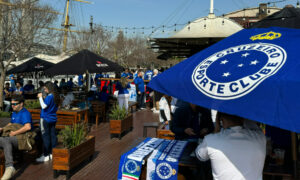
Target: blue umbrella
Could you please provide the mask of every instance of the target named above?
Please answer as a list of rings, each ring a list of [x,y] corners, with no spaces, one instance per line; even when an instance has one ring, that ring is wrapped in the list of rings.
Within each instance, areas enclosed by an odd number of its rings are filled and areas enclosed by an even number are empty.
[[[153,89],[180,99],[194,104],[250,119],[270,125],[300,133],[300,116],[299,118],[300,107],[300,30],[275,27],[271,28],[249,29],[242,30],[183,61],[159,75],[149,82],[149,86]]]

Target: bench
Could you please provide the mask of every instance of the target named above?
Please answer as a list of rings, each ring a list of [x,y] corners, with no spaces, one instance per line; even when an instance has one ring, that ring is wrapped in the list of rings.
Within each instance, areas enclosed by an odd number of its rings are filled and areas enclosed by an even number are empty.
[[[68,126],[81,122],[82,116],[84,116],[84,121],[87,122],[87,111],[86,109],[84,110],[76,111],[58,110],[57,112],[57,116],[56,129],[64,129],[66,125],[67,126]],[[27,110],[31,113],[33,124],[35,127],[39,127],[40,123],[40,109],[29,109]]]
[[[134,107],[136,111],[138,103],[133,101],[129,101],[128,104],[128,109],[130,109],[130,112],[133,113],[133,107]]]
[[[145,122],[143,125],[143,137],[147,137],[147,129],[150,128],[155,128],[155,131],[157,134],[157,130],[160,124],[159,122]]]
[[[169,129],[165,124],[161,124],[158,129],[157,132],[157,138],[165,139],[174,140],[175,138],[175,134],[170,130]]]

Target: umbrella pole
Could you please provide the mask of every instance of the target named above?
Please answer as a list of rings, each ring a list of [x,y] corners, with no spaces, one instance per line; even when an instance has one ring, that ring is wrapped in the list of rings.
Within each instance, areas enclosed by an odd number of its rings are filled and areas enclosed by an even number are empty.
[[[293,168],[294,174],[293,173],[295,179],[296,177],[297,179],[297,143],[296,134],[295,132],[291,132],[292,149],[292,154],[293,166],[294,170]]]

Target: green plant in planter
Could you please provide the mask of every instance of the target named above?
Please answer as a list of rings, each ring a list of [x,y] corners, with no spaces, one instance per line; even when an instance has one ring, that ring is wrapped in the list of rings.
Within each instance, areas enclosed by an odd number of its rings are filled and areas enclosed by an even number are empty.
[[[128,112],[124,107],[120,108],[119,105],[115,104],[112,109],[109,115],[110,119],[117,120],[122,120],[126,118],[128,114]]]
[[[25,108],[28,109],[40,109],[41,107],[39,101],[40,100],[25,100],[24,105]]]
[[[11,113],[9,112],[0,111],[0,117],[5,118],[9,118],[11,115]]]
[[[77,123],[79,124],[75,124],[72,126],[66,126],[65,129],[61,130],[59,134],[59,139],[62,139],[63,146],[68,149],[76,146],[80,144],[85,141],[88,133],[88,127],[86,123]]]

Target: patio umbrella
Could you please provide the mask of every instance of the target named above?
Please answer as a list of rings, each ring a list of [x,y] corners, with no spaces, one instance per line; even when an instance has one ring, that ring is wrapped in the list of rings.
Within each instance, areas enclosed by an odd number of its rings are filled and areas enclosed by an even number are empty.
[[[300,67],[299,54],[300,30],[285,28],[274,27],[270,28],[248,29],[242,30],[198,53],[169,69],[151,80],[149,86],[155,90],[204,107],[239,116],[295,132],[300,132],[299,110],[300,108],[300,74],[299,69]]]
[[[7,70],[7,74],[27,73],[33,72],[44,71],[49,68],[53,66],[55,64],[50,62],[49,62],[36,57],[33,57],[33,58],[29,60],[24,63],[20,64],[21,65],[14,67],[16,68],[10,69],[8,72]]]
[[[104,58],[93,53],[88,50],[83,50],[79,52],[70,57],[63,61],[57,64],[51,68],[45,71],[46,74],[53,75],[74,75],[83,74],[87,72],[91,73],[110,72],[119,72],[123,70],[123,67],[119,65],[116,63]]]
[[[253,24],[250,28],[266,28],[274,26],[280,27],[295,28],[300,28],[300,9],[298,8],[290,7],[286,7],[281,10]]]

